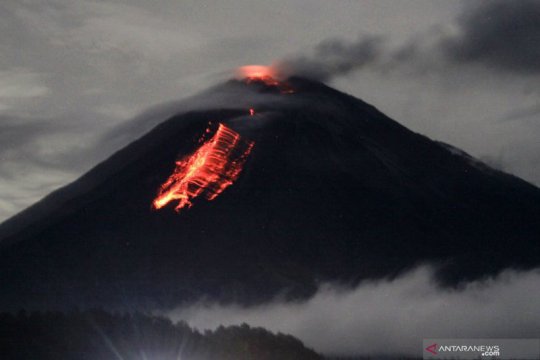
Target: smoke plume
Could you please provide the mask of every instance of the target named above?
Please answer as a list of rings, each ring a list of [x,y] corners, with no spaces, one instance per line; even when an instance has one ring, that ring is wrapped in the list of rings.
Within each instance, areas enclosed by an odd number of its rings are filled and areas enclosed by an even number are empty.
[[[316,46],[311,56],[303,55],[289,58],[278,62],[276,66],[281,74],[286,77],[292,75],[302,76],[317,80],[325,81],[335,76],[344,75],[374,63],[381,54],[382,38],[374,36],[360,36],[356,42],[349,42],[339,39],[329,39],[322,42]]]

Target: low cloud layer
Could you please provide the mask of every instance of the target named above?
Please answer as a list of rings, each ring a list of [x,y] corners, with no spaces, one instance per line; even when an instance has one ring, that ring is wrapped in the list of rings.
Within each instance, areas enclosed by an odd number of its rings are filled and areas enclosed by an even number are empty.
[[[245,323],[291,334],[301,339],[306,345],[326,354],[403,354],[421,356],[422,338],[505,338],[536,337],[540,330],[540,313],[537,308],[540,301],[540,270],[526,272],[506,271],[495,278],[471,283],[459,290],[438,288],[433,282],[431,268],[421,267],[396,279],[361,283],[355,290],[327,284],[321,286],[317,294],[306,302],[296,303],[277,301],[259,306],[246,308],[236,305],[223,305],[200,303],[174,310],[168,315],[175,320],[184,319],[191,325],[201,329],[212,329],[220,325]]]

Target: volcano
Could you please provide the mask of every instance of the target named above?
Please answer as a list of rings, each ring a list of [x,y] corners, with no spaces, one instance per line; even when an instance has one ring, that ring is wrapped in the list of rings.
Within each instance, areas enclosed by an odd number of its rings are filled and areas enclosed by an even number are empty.
[[[166,308],[202,298],[225,302],[258,303],[280,295],[288,299],[302,299],[311,296],[322,281],[355,284],[365,279],[391,277],[420,264],[434,264],[439,286],[454,286],[510,268],[525,269],[540,265],[540,189],[516,177],[493,169],[456,148],[412,132],[364,102],[315,81],[293,77],[277,84],[267,79],[230,80],[187,101],[196,105],[165,120],[69,185],[53,193],[0,226],[0,305],[1,309],[90,307],[123,308]],[[224,142],[213,147],[209,142],[217,136],[219,125],[238,135],[243,144],[240,151]],[[205,164],[202,171],[187,176],[193,155]],[[201,149],[220,151],[208,165]],[[175,191],[168,199],[155,206],[157,199],[171,189]],[[179,211],[174,210],[188,194],[189,199]]]

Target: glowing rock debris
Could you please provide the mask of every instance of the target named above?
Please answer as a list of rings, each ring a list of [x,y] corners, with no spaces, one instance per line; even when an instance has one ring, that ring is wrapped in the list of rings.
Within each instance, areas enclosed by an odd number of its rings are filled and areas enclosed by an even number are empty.
[[[206,141],[204,136],[200,139],[201,146],[193,153],[176,162],[176,166],[173,172],[165,182],[160,186],[157,197],[153,201],[152,205],[154,209],[161,209],[172,201],[178,201],[174,210],[178,211],[192,206],[192,200],[200,196],[208,200],[214,199],[236,181],[254,145],[253,141],[244,140],[238,133],[220,123],[218,128],[214,135]],[[207,134],[211,132],[210,127],[206,130]]]

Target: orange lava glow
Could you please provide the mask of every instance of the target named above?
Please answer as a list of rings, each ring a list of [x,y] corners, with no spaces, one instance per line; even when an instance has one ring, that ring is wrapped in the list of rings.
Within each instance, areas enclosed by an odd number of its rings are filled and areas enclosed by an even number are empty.
[[[241,79],[247,83],[257,82],[262,82],[268,86],[276,87],[283,93],[292,93],[295,91],[286,82],[277,80],[277,76],[276,72],[274,68],[270,66],[256,65],[246,65],[248,66],[243,66],[237,69],[236,73],[237,77]]]
[[[256,79],[264,81],[266,79],[272,82],[276,82],[275,77],[275,72],[273,68],[269,66],[257,65],[249,65],[238,68],[237,72],[237,76],[243,79],[249,79],[256,80]]]
[[[157,196],[152,203],[153,209],[161,209],[172,201],[179,200],[175,208],[178,213],[181,209],[192,207],[192,199],[202,196],[208,200],[213,200],[237,179],[253,147],[254,142],[242,139],[238,133],[222,124],[220,124],[214,135],[207,141],[202,140],[202,145],[192,154],[176,162],[176,167],[168,179],[160,187]],[[208,128],[206,133],[211,132]]]

